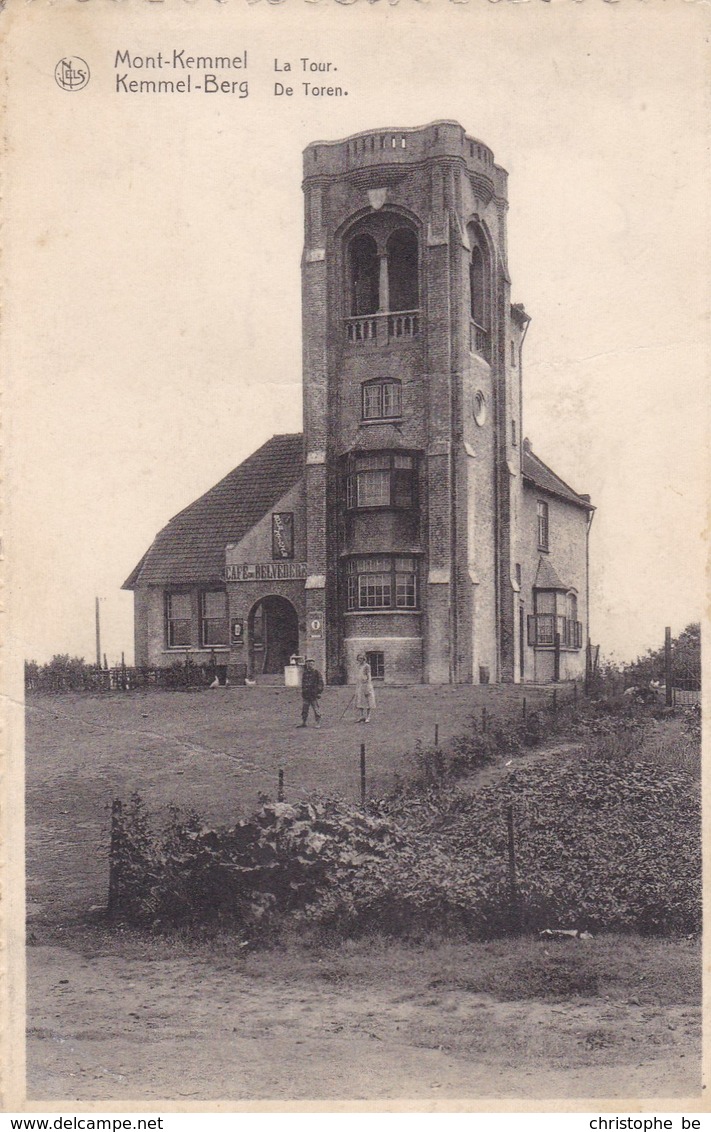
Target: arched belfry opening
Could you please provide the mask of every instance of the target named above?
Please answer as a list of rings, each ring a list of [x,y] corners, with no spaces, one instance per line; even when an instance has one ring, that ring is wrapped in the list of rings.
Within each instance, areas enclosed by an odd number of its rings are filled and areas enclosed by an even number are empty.
[[[362,222],[355,234],[347,242],[346,269],[347,312],[351,317],[417,311],[419,304],[419,246],[417,234],[412,227],[403,224],[403,218],[394,214],[381,213]]]
[[[350,315],[357,316],[375,314],[379,308],[379,278],[380,270],[377,244],[374,238],[366,233],[360,233],[351,240],[349,246],[350,292]]]
[[[418,268],[418,243],[416,233],[410,228],[399,227],[387,238],[386,251],[388,270],[389,311],[393,312],[416,311],[419,304]]]
[[[477,224],[470,224],[467,229],[471,248],[468,271],[469,279],[469,308],[471,327],[471,350],[489,360],[490,355],[492,298],[491,293],[491,270],[488,249],[482,232]]]

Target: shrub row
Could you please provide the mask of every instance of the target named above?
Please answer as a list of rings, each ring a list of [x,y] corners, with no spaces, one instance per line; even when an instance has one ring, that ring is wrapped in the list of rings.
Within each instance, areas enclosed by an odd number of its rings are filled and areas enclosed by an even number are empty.
[[[159,925],[210,921],[231,922],[250,934],[273,932],[293,917],[347,936],[377,931],[389,935],[412,935],[438,928],[444,934],[486,938],[514,930],[556,927],[663,934],[689,934],[700,930],[701,906],[700,800],[698,786],[685,773],[636,764],[630,759],[608,758],[598,752],[513,768],[497,782],[471,795],[450,782],[371,805],[367,810],[339,800],[294,805],[273,802],[227,831],[206,828],[196,815],[172,810],[163,829],[153,829],[139,798],[131,799],[115,832],[114,859],[118,877],[116,911],[132,922]],[[514,806],[517,891],[510,888],[507,810]]]

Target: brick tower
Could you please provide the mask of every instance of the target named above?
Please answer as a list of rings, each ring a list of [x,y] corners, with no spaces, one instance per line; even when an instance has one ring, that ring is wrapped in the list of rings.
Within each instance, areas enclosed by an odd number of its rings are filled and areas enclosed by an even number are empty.
[[[368,653],[374,673],[391,682],[459,683],[513,680],[518,668],[516,534],[522,505],[520,348],[527,318],[521,307],[511,307],[506,245],[507,175],[494,161],[491,150],[453,121],[438,121],[421,128],[373,130],[340,141],[312,143],[304,152],[305,242],[303,257],[303,368],[307,584],[306,588],[307,647],[330,681],[352,678],[358,653]]]

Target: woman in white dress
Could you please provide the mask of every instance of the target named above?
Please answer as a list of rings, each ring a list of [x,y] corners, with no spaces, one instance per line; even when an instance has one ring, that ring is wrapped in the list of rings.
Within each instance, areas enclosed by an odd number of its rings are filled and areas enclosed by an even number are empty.
[[[356,706],[360,713],[359,723],[369,723],[371,714],[375,706],[375,698],[370,666],[364,654],[358,654],[357,659],[358,667],[356,681]]]

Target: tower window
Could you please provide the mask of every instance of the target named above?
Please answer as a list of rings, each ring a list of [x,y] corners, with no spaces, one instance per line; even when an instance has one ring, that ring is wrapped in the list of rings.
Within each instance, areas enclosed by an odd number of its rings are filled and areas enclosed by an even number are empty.
[[[410,556],[383,555],[353,558],[349,561],[347,567],[348,611],[396,609],[417,609],[419,600],[417,560]]]
[[[412,508],[415,498],[415,478],[414,459],[410,454],[390,453],[361,454],[352,459],[347,477],[347,505],[349,509],[386,508]]]
[[[469,273],[470,279],[470,312],[472,320],[483,328],[486,320],[484,281],[484,265],[482,253],[479,247],[475,246],[472,251]]]
[[[468,232],[472,250],[469,266],[469,285],[471,332],[470,349],[489,361],[491,328],[490,299],[489,259],[483,237],[476,225],[469,225]]]
[[[539,500],[537,503],[537,522],[538,550],[549,551],[549,510],[547,502]]]
[[[486,423],[487,415],[487,406],[486,399],[482,391],[478,389],[474,396],[472,406],[472,411],[474,419],[478,426],[482,426]]]
[[[366,382],[362,387],[362,416],[364,420],[392,419],[401,417],[401,382],[397,380],[389,381],[377,381]]]

